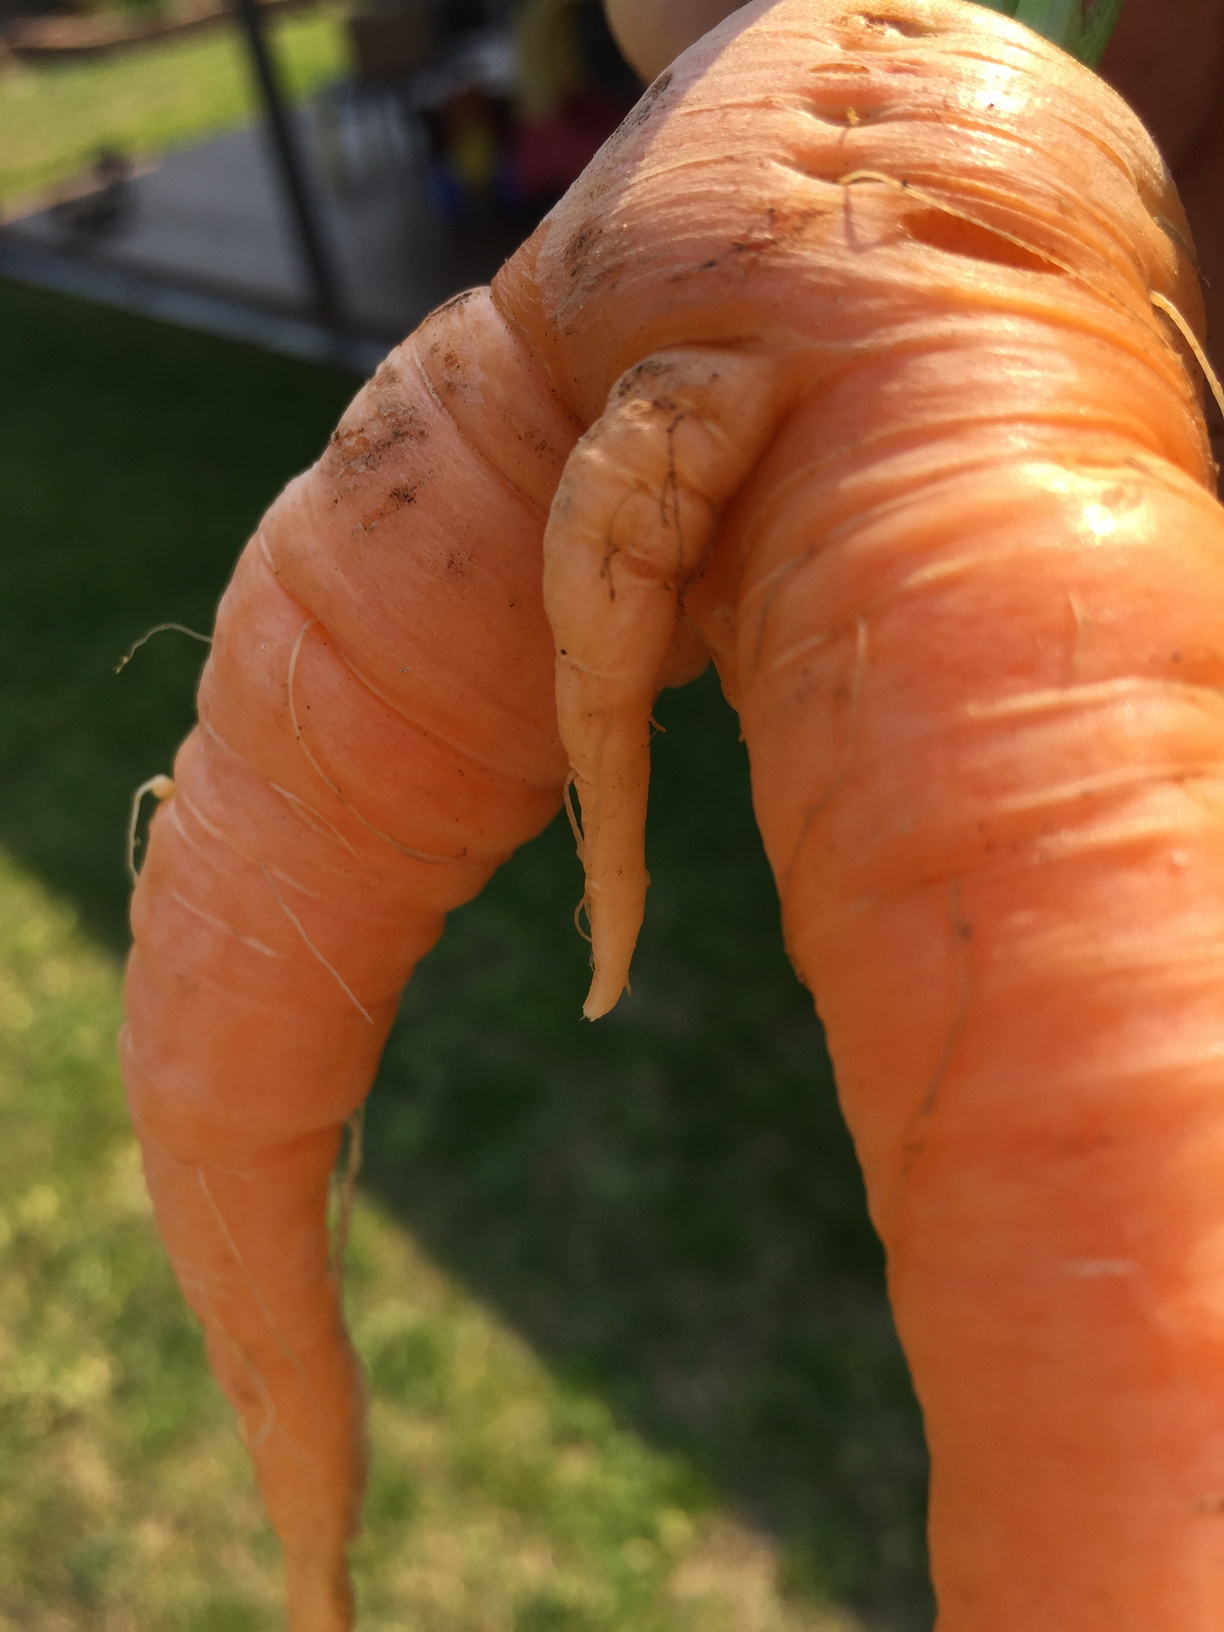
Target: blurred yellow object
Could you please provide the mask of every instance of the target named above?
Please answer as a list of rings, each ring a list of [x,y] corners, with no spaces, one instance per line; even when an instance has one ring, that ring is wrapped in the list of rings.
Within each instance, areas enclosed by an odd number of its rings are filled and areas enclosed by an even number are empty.
[[[567,98],[583,87],[585,77],[573,20],[577,0],[527,0],[518,17],[515,28],[519,109],[521,117],[529,122],[543,121],[555,115]]]
[[[452,135],[448,156],[454,172],[469,190],[477,192],[486,190],[491,183],[499,163],[499,148],[497,138],[489,120],[480,113],[476,112],[458,123]]]

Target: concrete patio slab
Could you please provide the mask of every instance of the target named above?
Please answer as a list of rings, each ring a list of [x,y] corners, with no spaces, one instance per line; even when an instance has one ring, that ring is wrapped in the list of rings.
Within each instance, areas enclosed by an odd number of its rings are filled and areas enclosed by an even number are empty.
[[[0,231],[0,274],[57,284],[84,294],[92,284],[98,298],[117,304],[123,289],[160,288],[169,294],[198,297],[196,308],[163,298],[161,315],[188,322],[202,300],[309,324],[313,314],[311,295],[263,128],[250,127],[168,156],[127,183],[125,206],[111,225],[89,232],[71,224],[72,211],[57,206],[8,222]],[[461,288],[487,281],[518,241],[518,230],[493,218],[450,225],[432,203],[409,129],[396,131],[396,110],[376,99],[347,99],[334,93],[297,116],[297,131],[312,175],[320,219],[340,280],[345,327],[352,335],[386,346],[409,332],[432,307]],[[215,329],[225,315],[213,311]]]

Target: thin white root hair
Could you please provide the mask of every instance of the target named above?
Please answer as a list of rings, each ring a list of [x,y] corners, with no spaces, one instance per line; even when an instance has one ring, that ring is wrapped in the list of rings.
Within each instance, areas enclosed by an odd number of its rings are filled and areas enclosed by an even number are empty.
[[[282,954],[253,937],[242,934],[224,920],[204,910],[176,890],[171,890],[169,895],[187,911],[261,954],[279,960]]]
[[[573,920],[575,929],[579,936],[589,944],[593,944],[592,934],[587,926],[589,922],[589,898],[585,893],[577,904],[574,910]]]
[[[195,1164],[199,1187],[207,1202],[217,1227],[238,1266],[248,1281],[256,1301],[281,1352],[293,1367],[301,1380],[305,1381],[305,1371],[299,1355],[282,1331],[274,1311],[268,1303],[259,1280],[244,1255],[211,1189],[204,1164]]]
[[[580,814],[576,801],[575,790],[577,777],[572,768],[563,788],[563,803],[575,844],[577,858],[580,864],[585,866],[585,843]],[[585,891],[574,910],[573,920],[576,931],[588,944],[592,944],[592,936],[589,929],[590,907],[589,895]]]
[[[585,847],[580,815],[575,803],[576,772],[571,771],[564,784],[563,797],[564,805],[576,848],[577,857],[580,863],[585,861],[584,851]]]
[[[137,883],[138,873],[135,863],[135,856],[141,805],[146,795],[153,795],[160,803],[173,796],[175,789],[173,779],[163,774],[158,774],[146,780],[133,793],[127,832],[126,862],[129,875],[133,884]]]
[[[1189,325],[1174,304],[1159,292],[1149,291],[1149,297],[1152,305],[1172,322],[1193,354],[1201,369],[1219,410],[1224,414],[1224,388],[1215,372],[1207,355]]]
[[[169,621],[157,624],[145,632],[131,645],[114,669],[115,674],[121,672],[131,660],[137,650],[158,633],[168,631],[180,632],[211,647],[212,638],[178,622]]]
[[[281,909],[293,925],[307,948],[312,954],[332,976],[341,989],[368,1024],[373,1024],[373,1017],[363,1005],[335,967],[314,944],[301,921],[287,904],[277,886],[269,869],[261,863],[260,870],[267,881]]]

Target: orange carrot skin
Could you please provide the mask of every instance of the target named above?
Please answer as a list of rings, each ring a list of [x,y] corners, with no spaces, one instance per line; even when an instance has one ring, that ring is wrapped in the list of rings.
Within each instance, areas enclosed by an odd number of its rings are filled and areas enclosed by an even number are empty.
[[[278,499],[238,568],[201,690],[201,727],[182,751],[135,899],[125,1074],[164,1234],[246,1432],[286,1555],[294,1632],[339,1632],[352,1621],[343,1557],[362,1485],[360,1389],[344,1337],[323,1227],[327,1170],[374,1068],[400,986],[453,907],[554,812],[571,762],[615,842],[599,876],[611,945],[631,945],[641,865],[622,813],[641,807],[650,696],[707,648],[740,715],[789,947],[824,1019],[933,1453],[931,1544],[941,1632],[1217,1632],[1224,1620],[1224,1300],[1220,1299],[1224,708],[1224,528],[1188,355],[1149,295],[1202,319],[1184,219],[1157,154],[1126,107],[1088,72],[1020,26],[961,0],[757,0],[665,74],[488,293],[435,313],[360,395],[319,464]],[[639,654],[617,620],[617,591],[641,593],[656,644]],[[632,501],[654,554],[615,531]],[[627,645],[587,663],[599,627]],[[664,594],[677,608],[672,649],[660,612]],[[737,438],[720,389],[744,407]]]
[[[499,861],[555,814],[566,772],[552,708],[552,653],[540,601],[540,539],[547,502],[577,426],[482,294],[451,304],[392,356],[354,403],[315,471],[288,487],[250,543],[223,601],[200,695],[200,725],[177,756],[174,795],[157,813],[134,902],[123,1067],[159,1224],[186,1295],[205,1326],[212,1366],[241,1416],[267,1507],[286,1549],[293,1628],[330,1632],[352,1621],[342,1553],[356,1523],[364,1471],[361,1388],[343,1327],[325,1227],[328,1182],[344,1121],[365,1097],[404,979],[441,930],[445,911],[474,894]],[[481,339],[460,380],[456,344]],[[435,490],[462,493],[462,502],[438,504]]]
[[[765,617],[742,709],[763,832],[779,878],[791,954],[817,997],[888,1259],[891,1301],[926,1417],[932,1459],[931,1546],[942,1628],[1210,1628],[1224,1615],[1224,1562],[1217,1506],[1224,1470],[1224,1327],[1219,1312],[1221,959],[1224,844],[1219,815],[1224,712],[1206,687],[1223,683],[1219,511],[1204,492],[1163,472],[1110,493],[1122,472],[1088,465],[1058,492],[1066,451],[1044,469],[1024,457],[952,478],[908,502],[849,518],[830,536],[814,518],[848,472],[838,461],[804,492],[802,517],[780,515],[771,544],[789,556],[799,538],[826,554]],[[838,578],[839,617],[822,605],[827,572]],[[751,570],[760,584],[773,551],[762,549]],[[896,577],[881,589],[885,555]]]
[[[1118,100],[1068,58],[970,8],[916,1],[864,8],[784,3],[729,24],[684,59],[647,118],[623,131],[620,170],[594,169],[495,292],[538,339],[587,418],[633,355],[709,335],[802,353],[806,390],[724,517],[714,553],[683,599],[741,711],[761,828],[778,881],[789,950],[817,1000],[888,1260],[890,1293],[926,1420],[933,1465],[930,1535],[940,1632],[1209,1632],[1224,1622],[1224,1328],[1220,1093],[1224,1083],[1224,706],[1224,531],[1192,372],[1148,292],[1160,292],[1195,323],[1201,310],[1179,205],[1155,154]],[[696,161],[703,120],[718,159]]]

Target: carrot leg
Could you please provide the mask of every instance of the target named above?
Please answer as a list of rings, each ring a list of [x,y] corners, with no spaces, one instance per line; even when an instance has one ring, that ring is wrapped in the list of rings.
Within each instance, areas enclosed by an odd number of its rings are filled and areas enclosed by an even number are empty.
[[[350,409],[320,462],[279,498],[246,551],[223,600],[199,698],[200,723],[178,754],[172,788],[156,813],[135,897],[123,1061],[128,1101],[142,1144],[157,1220],[185,1294],[202,1322],[213,1371],[238,1412],[268,1512],[283,1545],[291,1632],[349,1632],[354,1612],[344,1553],[357,1521],[365,1473],[362,1378],[342,1323],[340,1290],[326,1229],[329,1180],[344,1123],[368,1092],[404,981],[441,932],[446,912],[475,894],[496,866],[556,813],[566,772],[554,714],[552,646],[540,596],[541,544],[548,502],[578,426],[482,292],[444,307],[387,360]]]
[[[340,1632],[352,1624],[352,1593],[342,1559],[356,1527],[364,1477],[363,1386],[342,1322],[339,1289],[329,1258],[324,1222],[329,1181],[338,1145],[334,1129],[268,1151],[239,1171],[177,1160],[145,1141],[145,1170],[161,1231],[185,1294],[206,1329],[210,1365],[239,1413],[246,1442],[258,1468],[261,1496],[284,1547],[290,1623],[297,1632]]]
[[[651,708],[661,686],[691,678],[705,665],[704,649],[680,615],[684,591],[706,564],[720,509],[751,469],[786,403],[786,373],[777,361],[757,354],[693,347],[650,356],[617,381],[604,413],[571,454],[551,512],[545,539],[545,602],[557,646],[557,715],[583,813],[582,840],[594,975],[583,1013],[593,1020],[613,1006],[628,982],[629,963],[642,919],[647,885],[644,852]]]
[[[1224,622],[1224,520],[1213,498],[1172,465],[1120,445],[1055,446],[1030,429],[1030,448],[970,469],[954,436],[928,454],[928,479],[898,493],[886,471],[861,472],[862,509],[826,520],[849,487],[848,454],[817,468],[749,563],[742,602],[743,719],[761,828],[776,871],[791,957],[816,996],[888,1262],[892,1303],[925,1417],[932,1458],[931,1550],[941,1632],[1215,1632],[1224,1622],[1224,1282],[1219,1171],[1224,1145],[1224,668],[1218,637]],[[785,595],[761,596],[789,559]]]

